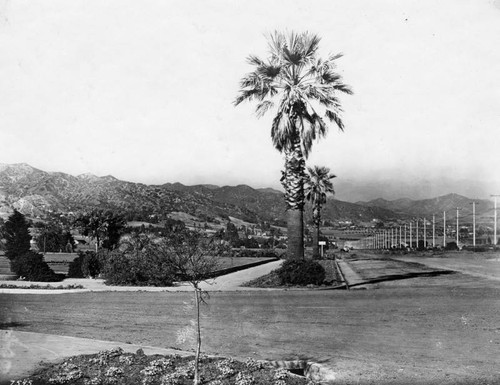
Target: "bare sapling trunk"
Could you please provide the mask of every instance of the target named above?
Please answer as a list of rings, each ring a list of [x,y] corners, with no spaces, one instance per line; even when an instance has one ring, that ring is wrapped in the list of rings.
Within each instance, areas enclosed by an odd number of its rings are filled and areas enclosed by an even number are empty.
[[[197,343],[195,361],[195,365],[194,384],[196,385],[200,384],[199,367],[199,363],[201,348],[201,339],[200,316],[200,300],[201,302],[200,294],[200,290],[197,284],[195,284],[194,287],[195,298],[196,314],[196,323]]]

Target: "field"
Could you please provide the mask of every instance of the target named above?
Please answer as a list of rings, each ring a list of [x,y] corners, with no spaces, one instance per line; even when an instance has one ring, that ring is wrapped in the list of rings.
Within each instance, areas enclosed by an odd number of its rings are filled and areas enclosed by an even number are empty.
[[[457,273],[438,276],[421,276],[410,279],[379,282],[365,290],[335,291],[290,290],[286,291],[214,292],[203,310],[203,351],[243,358],[250,357],[262,359],[309,359],[332,367],[338,374],[338,384],[499,384],[500,329],[498,314],[500,307],[500,280],[481,275],[500,261],[498,256],[461,253],[434,257],[427,255],[401,258],[430,259],[439,263],[477,266],[475,275]],[[165,347],[191,348],[177,343],[177,333],[188,324],[193,312],[185,307],[192,296],[188,293],[166,293],[128,292],[72,294],[62,296],[32,295],[1,295],[0,302],[3,328],[117,341]]]

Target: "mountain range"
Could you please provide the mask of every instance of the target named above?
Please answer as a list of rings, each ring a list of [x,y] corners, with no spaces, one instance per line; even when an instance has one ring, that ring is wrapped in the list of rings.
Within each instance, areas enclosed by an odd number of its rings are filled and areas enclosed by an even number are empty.
[[[234,217],[252,223],[267,221],[277,224],[283,224],[285,220],[285,205],[282,192],[270,188],[256,189],[246,185],[231,186],[201,185],[188,186],[178,183],[166,183],[162,185],[149,185],[119,180],[110,175],[101,177],[90,174],[84,174],[76,176],[58,172],[46,172],[24,163],[20,164],[0,164],[0,216],[6,218],[15,208],[31,217],[41,217],[50,212],[74,212],[97,208],[110,209],[127,215],[127,217],[141,219],[153,215],[161,216],[173,212],[184,212],[204,220],[208,218],[225,218]],[[381,199],[364,202],[351,203],[329,198],[322,213],[323,218],[330,221],[370,222],[374,220],[387,221],[395,221],[419,216],[442,215],[443,211],[449,211],[460,207],[471,210],[471,199],[455,194],[449,194],[435,198],[423,200],[397,199],[392,201]],[[493,203],[489,201],[477,201],[477,215],[491,216]],[[309,216],[310,208],[306,206],[306,215]]]

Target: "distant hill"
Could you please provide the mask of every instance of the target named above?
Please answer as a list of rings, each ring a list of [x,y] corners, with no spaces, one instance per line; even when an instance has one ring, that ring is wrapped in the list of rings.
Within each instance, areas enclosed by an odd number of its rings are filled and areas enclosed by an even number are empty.
[[[457,179],[449,175],[427,175],[422,177],[418,177],[399,175],[391,177],[378,173],[376,177],[371,176],[366,178],[352,179],[342,177],[335,180],[335,189],[337,198],[345,201],[354,202],[368,202],[377,198],[383,198],[391,201],[400,199],[406,197],[416,201],[423,200],[446,195],[451,192],[468,197],[479,197],[486,200],[492,192],[500,191],[500,181],[495,181],[493,178],[489,181]]]
[[[442,217],[445,210],[449,219],[456,217],[456,209],[459,208],[459,217],[463,217],[470,221],[472,220],[472,203],[476,201],[476,212],[477,218],[488,218],[492,216],[494,212],[494,203],[488,200],[475,200],[456,194],[447,194],[436,198],[420,200],[402,199],[393,200],[377,199],[366,202],[357,202],[357,204],[369,207],[378,207],[392,211],[396,213],[408,216],[423,217],[431,218],[433,214],[438,218]]]
[[[62,173],[51,173],[42,171],[25,164],[16,164],[10,165],[0,164],[0,215],[6,216],[14,208],[32,217],[41,216],[50,211],[64,212],[85,210],[95,207],[115,210],[121,213],[147,215],[168,213],[172,211],[181,211],[201,217],[232,216],[251,221],[258,221],[258,215],[242,207],[223,202],[217,202],[210,199],[211,189],[201,186],[196,186],[192,188],[178,184],[159,186],[121,181],[111,176],[100,177],[90,174],[84,174],[77,177]]]
[[[267,221],[284,223],[286,216],[285,205],[282,192],[271,188],[255,189],[246,185],[230,186],[202,185],[186,186],[180,183],[166,183],[162,185],[150,185],[121,181],[110,175],[101,177],[90,174],[74,176],[58,172],[46,172],[32,167],[26,164],[0,164],[0,216],[5,217],[15,208],[32,217],[41,216],[50,211],[64,212],[86,210],[95,207],[110,209],[129,215],[137,220],[148,215],[165,215],[171,212],[183,212],[201,218],[212,218],[217,217],[225,219],[233,217],[249,222]],[[333,221],[342,220],[369,222],[375,219],[385,221],[403,219],[410,216],[447,210],[458,205],[464,206],[471,202],[466,198],[453,194],[432,200],[414,201],[407,199],[402,199],[391,201],[380,199],[368,202],[349,203],[329,198],[322,214],[324,219]],[[306,206],[306,217],[310,216],[310,207]]]

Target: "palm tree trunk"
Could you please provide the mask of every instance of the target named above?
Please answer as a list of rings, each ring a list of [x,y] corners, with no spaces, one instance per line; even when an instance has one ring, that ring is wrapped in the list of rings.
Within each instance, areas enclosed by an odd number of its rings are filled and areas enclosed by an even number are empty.
[[[303,211],[295,209],[289,209],[287,212],[287,230],[288,236],[287,257],[293,259],[304,259],[304,247],[303,234],[304,230],[303,223]]]
[[[285,169],[281,181],[285,191],[285,199],[287,206],[287,214],[288,258],[297,259],[304,259],[304,231],[303,218],[304,198],[305,163],[300,144],[300,139],[297,137],[294,141],[292,149],[285,152]]]
[[[313,258],[314,258],[320,255],[319,250],[319,243],[318,245],[319,239],[319,226],[317,225],[315,225],[315,230],[314,228],[312,239],[313,237],[313,249],[312,254],[313,252]]]

